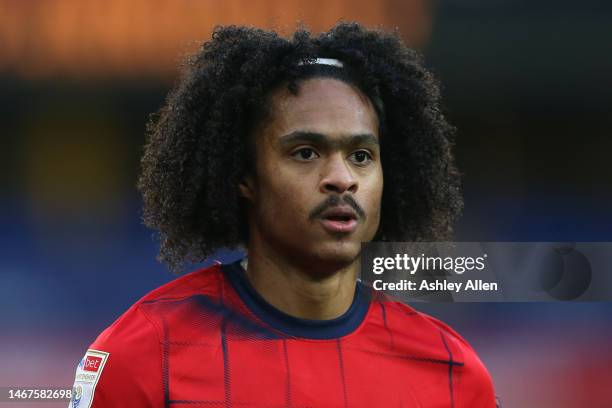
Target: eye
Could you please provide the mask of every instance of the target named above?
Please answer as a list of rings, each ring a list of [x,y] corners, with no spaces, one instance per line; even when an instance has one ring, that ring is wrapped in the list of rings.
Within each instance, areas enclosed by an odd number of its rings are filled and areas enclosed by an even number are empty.
[[[300,148],[292,153],[292,156],[300,160],[305,161],[309,161],[314,159],[318,157],[317,153],[314,149],[310,148]]]
[[[359,150],[351,154],[352,161],[359,165],[364,165],[372,161],[372,156],[368,151],[364,150]]]

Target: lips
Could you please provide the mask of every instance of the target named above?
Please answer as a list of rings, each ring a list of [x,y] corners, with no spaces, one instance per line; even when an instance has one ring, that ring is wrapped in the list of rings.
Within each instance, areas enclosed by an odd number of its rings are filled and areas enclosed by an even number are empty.
[[[320,217],[324,228],[330,232],[339,233],[346,233],[354,231],[357,226],[357,214],[349,207],[333,207],[323,212]]]

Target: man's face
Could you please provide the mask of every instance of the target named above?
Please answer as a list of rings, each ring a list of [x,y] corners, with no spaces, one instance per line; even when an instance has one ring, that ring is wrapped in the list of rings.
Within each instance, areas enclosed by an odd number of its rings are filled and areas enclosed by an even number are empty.
[[[374,236],[379,225],[383,180],[380,152],[377,115],[369,99],[356,88],[336,79],[316,78],[300,83],[298,96],[293,95],[283,86],[271,95],[272,107],[270,120],[263,125],[255,135],[256,163],[256,175],[241,185],[241,191],[252,203],[249,213],[250,244],[255,240],[278,256],[306,265],[339,267],[348,265],[359,255],[361,242],[370,241]]]

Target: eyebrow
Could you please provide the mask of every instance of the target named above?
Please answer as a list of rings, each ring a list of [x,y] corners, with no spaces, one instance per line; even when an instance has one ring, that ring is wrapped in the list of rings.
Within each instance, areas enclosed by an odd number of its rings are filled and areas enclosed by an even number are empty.
[[[338,148],[346,146],[367,145],[379,146],[379,141],[377,137],[370,133],[345,135],[338,139],[332,139],[327,135],[315,132],[303,131],[294,131],[279,138],[278,142],[281,147],[287,147],[296,143],[307,143],[325,146],[331,148]]]

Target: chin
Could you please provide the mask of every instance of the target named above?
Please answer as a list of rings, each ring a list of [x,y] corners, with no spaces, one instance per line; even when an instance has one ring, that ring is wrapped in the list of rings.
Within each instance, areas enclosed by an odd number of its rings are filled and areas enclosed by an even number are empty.
[[[354,262],[359,255],[361,250],[361,246],[360,242],[331,242],[323,244],[315,251],[316,257],[319,261],[319,262],[332,264],[341,267],[347,266]]]
[[[302,240],[301,244],[290,245],[285,253],[289,260],[295,264],[308,271],[314,276],[324,277],[333,274],[339,270],[347,267],[355,262],[360,253],[361,247],[360,242],[311,242],[308,244]]]

